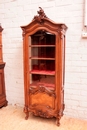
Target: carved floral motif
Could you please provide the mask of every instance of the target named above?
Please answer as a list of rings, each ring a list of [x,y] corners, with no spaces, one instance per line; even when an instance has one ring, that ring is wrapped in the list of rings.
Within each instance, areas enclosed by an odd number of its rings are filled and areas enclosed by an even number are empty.
[[[44,22],[44,18],[48,18],[47,17],[44,12],[44,11],[40,6],[39,8],[40,10],[36,12],[40,15],[38,15],[34,16],[34,19],[40,23],[43,23]]]

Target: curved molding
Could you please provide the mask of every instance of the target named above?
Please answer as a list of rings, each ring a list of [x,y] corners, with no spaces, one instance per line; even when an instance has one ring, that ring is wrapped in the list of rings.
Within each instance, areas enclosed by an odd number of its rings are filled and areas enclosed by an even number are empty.
[[[5,62],[1,62],[0,65],[0,69],[4,68],[5,64]]]
[[[39,6],[40,10],[38,11],[37,11],[39,15],[34,16],[33,21],[32,19],[31,23],[27,24],[29,25],[21,26],[21,27],[23,31],[24,34],[27,33],[29,34],[27,35],[31,35],[33,34],[38,30],[36,29],[41,30],[39,29],[43,30],[41,29],[46,30],[50,32],[55,34],[56,33],[62,32],[64,34],[67,28],[67,26],[63,23],[56,23],[47,17],[44,12],[42,8],[40,7]]]
[[[3,29],[0,24],[0,32],[4,31],[3,30]]]
[[[56,95],[54,91],[48,89],[41,85],[41,86],[36,87],[38,88],[34,88],[30,87],[29,90],[29,94],[35,94],[39,92],[44,93],[46,93],[50,96],[52,96],[56,98]]]

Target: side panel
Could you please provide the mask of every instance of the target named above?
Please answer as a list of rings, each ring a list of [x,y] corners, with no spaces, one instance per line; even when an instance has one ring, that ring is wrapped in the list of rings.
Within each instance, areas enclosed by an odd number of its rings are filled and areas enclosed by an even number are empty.
[[[6,97],[5,93],[5,89],[4,76],[4,68],[2,67],[4,67],[1,63],[0,68],[0,107],[3,107],[1,106],[7,105]]]

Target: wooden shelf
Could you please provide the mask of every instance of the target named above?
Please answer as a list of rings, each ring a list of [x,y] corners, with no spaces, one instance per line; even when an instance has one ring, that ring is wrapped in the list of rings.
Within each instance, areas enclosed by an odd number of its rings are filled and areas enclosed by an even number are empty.
[[[51,71],[41,70],[31,70],[30,72],[31,74],[35,74],[48,75],[55,75],[55,71]]]
[[[43,60],[55,60],[55,58],[49,58],[45,57],[47,58],[41,57],[31,57],[28,59],[32,59]]]
[[[31,45],[28,47],[55,47],[55,45]]]

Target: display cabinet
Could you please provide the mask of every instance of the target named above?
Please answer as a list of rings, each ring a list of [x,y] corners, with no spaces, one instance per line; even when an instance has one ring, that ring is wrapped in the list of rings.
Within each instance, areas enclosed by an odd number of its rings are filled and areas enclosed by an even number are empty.
[[[24,70],[24,83],[25,101],[24,112],[26,113],[26,117],[24,118],[28,119],[29,113],[30,112],[31,112],[36,116],[38,116],[46,118],[51,118],[55,117],[57,120],[57,125],[61,125],[60,124],[59,120],[63,114],[64,106],[64,83],[65,63],[65,34],[67,27],[65,24],[61,23],[56,23],[52,21],[45,15],[44,10],[40,7],[39,6],[40,10],[38,11],[38,15],[34,16],[32,22],[25,26],[21,26],[21,27],[23,31],[23,50]]]
[[[5,85],[4,72],[5,62],[3,62],[3,58],[2,47],[2,33],[3,29],[0,25],[0,107],[5,106],[7,105],[6,94],[5,89]]]

